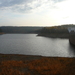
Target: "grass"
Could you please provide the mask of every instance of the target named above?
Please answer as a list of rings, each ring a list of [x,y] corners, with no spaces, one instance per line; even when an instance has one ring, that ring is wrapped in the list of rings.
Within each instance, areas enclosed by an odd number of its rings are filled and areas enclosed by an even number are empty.
[[[1,60],[0,63],[0,75],[75,75],[75,58],[71,58],[57,57],[46,57],[32,56],[17,55],[0,55]],[[6,58],[9,58],[8,57],[13,59],[11,60]],[[15,56],[15,60],[13,60],[14,58]],[[29,59],[30,57],[31,59],[32,60]]]

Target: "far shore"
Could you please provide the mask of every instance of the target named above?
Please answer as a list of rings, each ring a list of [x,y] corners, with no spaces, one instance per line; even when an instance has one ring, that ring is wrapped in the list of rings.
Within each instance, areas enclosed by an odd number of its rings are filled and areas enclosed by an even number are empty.
[[[69,39],[69,34],[37,34],[37,36],[40,36],[52,38],[59,38],[66,39],[64,38]],[[5,34],[34,34],[32,33],[0,33],[0,35]]]
[[[75,57],[48,57],[44,56],[32,55],[28,55],[14,54],[0,54],[0,75],[75,75]]]
[[[65,38],[69,39],[69,34],[39,34],[36,36],[41,36],[53,38]]]

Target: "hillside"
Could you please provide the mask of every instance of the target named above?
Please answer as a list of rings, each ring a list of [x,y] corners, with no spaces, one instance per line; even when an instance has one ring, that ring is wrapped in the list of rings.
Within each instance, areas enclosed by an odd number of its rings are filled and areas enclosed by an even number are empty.
[[[0,29],[0,35],[3,34],[4,34],[1,28]]]
[[[8,26],[2,26],[1,28],[4,33],[37,33],[41,30],[39,29],[42,29],[42,27],[20,27]]]
[[[69,33],[68,28],[71,27],[75,27],[75,25],[60,25],[62,26],[58,26],[46,27],[43,28],[38,35],[39,36],[43,36],[55,38],[69,38]]]
[[[0,32],[2,32],[2,29],[0,27]]]

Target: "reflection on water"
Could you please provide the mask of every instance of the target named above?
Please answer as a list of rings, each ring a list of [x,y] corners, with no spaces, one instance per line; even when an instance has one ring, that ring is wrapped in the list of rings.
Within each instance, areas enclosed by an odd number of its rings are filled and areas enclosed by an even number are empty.
[[[69,43],[68,39],[63,39],[55,38],[51,38],[39,36],[35,36],[38,34],[4,34],[6,35],[1,35],[0,38],[0,53],[9,54],[18,54],[33,55],[37,55],[48,56],[52,56],[67,57],[75,57],[75,48],[72,47]]]

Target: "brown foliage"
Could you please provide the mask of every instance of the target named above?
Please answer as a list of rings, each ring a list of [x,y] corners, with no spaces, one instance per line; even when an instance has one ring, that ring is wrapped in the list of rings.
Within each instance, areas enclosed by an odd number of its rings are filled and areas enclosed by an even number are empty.
[[[58,61],[54,61],[54,59],[50,60],[52,59],[44,58],[40,59],[42,60],[38,60],[32,61],[32,62],[28,64],[30,70],[34,70],[38,72],[39,74],[48,75],[53,74],[53,75],[58,73],[62,68],[65,68],[64,65],[63,65]]]
[[[63,58],[59,58],[55,59],[56,58],[49,58],[51,59],[47,58],[43,58],[39,60],[35,60],[29,63],[28,66],[30,70],[32,70],[36,71],[38,75],[40,74],[41,75],[61,75],[59,74],[63,75],[63,73],[66,67],[69,67],[67,65],[72,62],[72,59],[69,59],[69,62],[68,59]],[[64,73],[67,74],[67,73],[68,72]]]
[[[71,68],[73,70],[75,68],[74,63],[75,64],[75,62],[74,62],[73,61],[73,59],[65,58],[50,58],[42,57],[44,58],[29,61],[21,61],[9,60],[1,61],[0,64],[0,75],[61,75],[65,74],[63,75],[68,75],[66,74],[72,75],[70,74],[69,74],[69,73],[70,69],[67,68]],[[73,66],[73,67],[70,66],[72,65],[73,65]],[[65,72],[67,73],[63,74],[65,73],[63,72]],[[73,62],[73,64],[72,64],[71,63]],[[66,71],[69,71],[67,72]]]
[[[6,61],[2,61],[0,67],[0,75],[31,75],[29,73],[25,72],[25,73],[20,71],[20,69],[22,69],[26,67],[26,66],[22,61],[18,61],[10,60],[12,61],[8,60]]]

